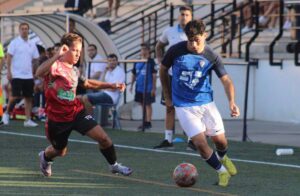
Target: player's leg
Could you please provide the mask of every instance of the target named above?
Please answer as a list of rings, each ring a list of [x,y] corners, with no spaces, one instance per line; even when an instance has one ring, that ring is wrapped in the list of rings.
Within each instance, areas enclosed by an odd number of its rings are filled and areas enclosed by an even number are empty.
[[[215,145],[217,153],[219,159],[226,168],[230,174],[231,175],[236,175],[237,171],[235,166],[232,162],[227,155],[228,145],[228,143],[225,135],[225,131],[223,123],[222,118],[214,102],[205,105],[206,113],[204,120],[205,123],[207,128],[207,135],[210,136]]]
[[[91,115],[85,114],[85,112],[80,112],[77,116],[74,123],[74,129],[83,135],[86,135],[94,140],[98,142],[99,148],[100,151],[105,158],[109,164],[111,172],[114,173],[119,173],[126,176],[130,175],[133,171],[128,167],[124,166],[117,162],[117,158],[115,149],[111,139],[110,138],[106,133],[103,128],[99,125],[97,123],[92,117]]]
[[[158,145],[153,147],[156,149],[157,148],[173,148],[173,135],[175,131],[175,110],[173,106],[171,107],[167,107],[165,104],[165,100],[163,92],[162,91],[161,98],[161,104],[165,106],[166,107],[165,120],[165,136],[164,140]],[[169,85],[171,86],[172,83],[172,78],[173,77],[169,76],[169,81],[170,81]],[[170,86],[170,88],[171,90],[172,88]]]
[[[33,95],[34,91],[33,92],[34,86],[34,80],[32,79],[26,79],[22,80],[23,83],[22,90],[25,101],[25,111],[26,119],[24,122],[24,126],[27,127],[34,127],[38,126],[38,124],[31,120],[31,115],[33,99]]]
[[[67,152],[67,148],[68,138],[72,130],[72,122],[70,123],[54,122],[48,119],[45,123],[46,135],[48,140],[50,141],[51,145],[49,146],[44,150],[39,153],[40,163],[40,168],[42,173],[46,176],[51,176],[52,174],[52,170],[51,165],[53,164],[54,160],[57,156],[65,156]]]
[[[226,169],[222,164],[218,158],[216,153],[211,149],[207,142],[206,137],[206,126],[203,120],[205,115],[205,111],[203,106],[195,106],[191,107],[176,107],[176,111],[179,121],[181,125],[188,137],[190,137],[197,150],[202,157],[210,166],[216,170],[219,176],[219,180],[218,184],[221,186],[227,186],[229,182],[230,176]]]
[[[153,147],[156,149],[163,148],[173,148],[173,135],[175,128],[175,110],[173,106],[171,107],[166,106],[165,124],[166,129],[165,130],[165,137],[163,141],[158,145]]]
[[[2,120],[5,125],[8,125],[9,123],[10,118],[10,114],[13,110],[18,99],[22,97],[22,83],[20,79],[12,79],[11,83],[12,84],[8,85],[8,91],[10,90],[9,86],[11,86],[11,94],[9,95],[7,107],[5,113],[4,112],[3,116]]]

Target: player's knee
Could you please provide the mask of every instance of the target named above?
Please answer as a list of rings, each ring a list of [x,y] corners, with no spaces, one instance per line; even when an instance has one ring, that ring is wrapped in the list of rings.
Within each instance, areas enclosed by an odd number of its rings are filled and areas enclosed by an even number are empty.
[[[110,138],[109,139],[108,135],[104,135],[100,138],[100,142],[99,140],[98,142],[100,146],[105,148],[106,147],[111,146],[112,142]]]

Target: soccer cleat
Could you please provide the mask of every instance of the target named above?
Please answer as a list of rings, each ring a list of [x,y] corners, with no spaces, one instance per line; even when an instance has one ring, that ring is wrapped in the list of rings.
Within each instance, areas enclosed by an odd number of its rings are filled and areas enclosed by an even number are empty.
[[[5,113],[4,112],[2,119],[4,125],[8,125],[9,123],[10,118],[9,120],[10,117],[9,114]]]
[[[24,127],[37,127],[38,125],[38,124],[29,119],[29,120],[24,121]]]
[[[44,176],[48,177],[51,176],[52,173],[51,166],[53,163],[54,162],[48,162],[44,159],[44,155],[45,151],[41,151],[39,154],[40,162],[40,169]]]
[[[227,172],[222,172],[218,174],[219,180],[218,185],[223,187],[227,187],[229,183],[230,177],[231,177],[229,173],[226,171]]]
[[[146,130],[147,129],[151,129],[152,127],[151,123],[149,124],[144,124],[144,129]],[[143,129],[143,125],[141,125],[136,129],[139,131],[141,131]]]
[[[237,170],[235,166],[232,161],[231,161],[227,155],[225,155],[220,161],[225,167],[230,175],[233,176],[237,174]]]
[[[189,140],[188,143],[186,150],[198,151],[197,150],[197,149],[193,142],[191,141],[193,140]]]
[[[173,148],[173,143],[171,143],[167,140],[163,140],[159,145],[155,146],[154,145],[154,149],[165,148]]]
[[[125,176],[129,176],[133,171],[131,168],[124,166],[123,165],[119,163],[115,163],[114,165],[110,165],[110,171],[115,174],[121,174]]]

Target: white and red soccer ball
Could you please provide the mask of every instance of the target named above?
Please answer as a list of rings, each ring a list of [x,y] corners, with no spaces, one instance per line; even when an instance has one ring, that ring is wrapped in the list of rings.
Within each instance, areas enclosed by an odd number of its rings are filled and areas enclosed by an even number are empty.
[[[180,163],[174,170],[173,175],[173,179],[178,186],[183,187],[189,187],[195,184],[197,180],[198,174],[196,167],[192,164],[188,163]]]

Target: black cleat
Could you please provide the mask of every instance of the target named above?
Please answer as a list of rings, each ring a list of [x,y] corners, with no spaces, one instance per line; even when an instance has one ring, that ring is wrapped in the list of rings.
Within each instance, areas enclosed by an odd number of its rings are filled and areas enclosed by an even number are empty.
[[[159,145],[152,147],[155,149],[163,148],[168,149],[173,149],[174,147],[173,148],[173,143],[171,143],[167,140],[163,140]]]

